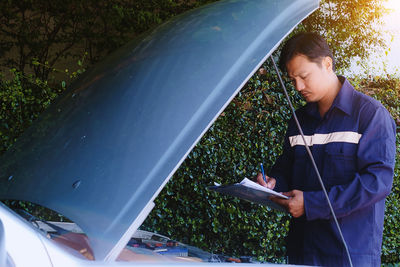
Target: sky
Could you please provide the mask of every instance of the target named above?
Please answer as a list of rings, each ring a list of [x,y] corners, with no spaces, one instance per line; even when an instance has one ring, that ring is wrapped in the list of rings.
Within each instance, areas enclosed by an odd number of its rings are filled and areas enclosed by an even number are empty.
[[[385,3],[385,7],[391,9],[390,13],[385,15],[383,19],[384,23],[382,32],[387,43],[389,48],[386,55],[384,48],[374,53],[366,62],[368,73],[373,73],[373,75],[382,75],[386,73],[393,75],[400,76],[400,0],[389,0]],[[364,68],[357,64],[357,59],[354,60],[350,69],[350,73],[361,74],[365,72],[365,68]],[[386,65],[386,72],[384,71]]]

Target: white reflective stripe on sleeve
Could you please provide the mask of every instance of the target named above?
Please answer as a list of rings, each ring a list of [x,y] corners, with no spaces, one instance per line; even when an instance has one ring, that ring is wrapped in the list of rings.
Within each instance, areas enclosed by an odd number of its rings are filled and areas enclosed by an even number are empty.
[[[333,142],[341,142],[358,144],[360,139],[362,135],[356,132],[345,131],[343,132],[336,132],[325,134],[315,134],[311,136],[305,136],[305,140],[306,140],[308,146],[319,145],[321,145]],[[295,136],[290,136],[289,138],[290,144],[292,147],[298,145],[304,145],[303,139],[301,135],[297,135]]]

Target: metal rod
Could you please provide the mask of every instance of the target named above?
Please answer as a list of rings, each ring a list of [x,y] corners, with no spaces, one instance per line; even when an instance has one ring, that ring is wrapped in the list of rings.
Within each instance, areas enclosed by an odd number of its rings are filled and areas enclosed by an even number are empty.
[[[301,135],[307,152],[312,162],[312,164],[317,175],[320,184],[323,191],[336,225],[347,254],[348,259],[351,267],[353,267],[352,261],[350,255],[347,245],[338,222],[334,211],[332,206],[328,195],[326,189],[319,172],[312,154],[307,144],[306,140],[299,122],[295,112],[295,110],[288,95],[287,90],[284,84],[278,69],[273,58],[273,54],[270,57],[284,92],[289,104],[292,113],[298,129]]]

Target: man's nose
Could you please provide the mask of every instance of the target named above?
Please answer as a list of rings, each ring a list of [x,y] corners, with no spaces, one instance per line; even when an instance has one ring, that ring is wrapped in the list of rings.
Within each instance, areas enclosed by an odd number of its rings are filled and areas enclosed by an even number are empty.
[[[295,86],[296,90],[300,92],[301,91],[305,88],[305,86],[304,82],[300,80],[296,80],[295,82]]]

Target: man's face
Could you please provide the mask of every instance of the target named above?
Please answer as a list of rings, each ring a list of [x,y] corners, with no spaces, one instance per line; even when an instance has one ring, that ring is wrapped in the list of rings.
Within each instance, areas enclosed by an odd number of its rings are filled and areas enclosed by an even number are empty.
[[[317,102],[327,96],[329,89],[326,82],[328,77],[329,71],[332,71],[331,65],[329,65],[330,57],[325,57],[320,64],[310,61],[306,56],[302,55],[296,55],[286,64],[287,71],[291,80],[292,80],[296,90],[300,92],[307,102]]]

